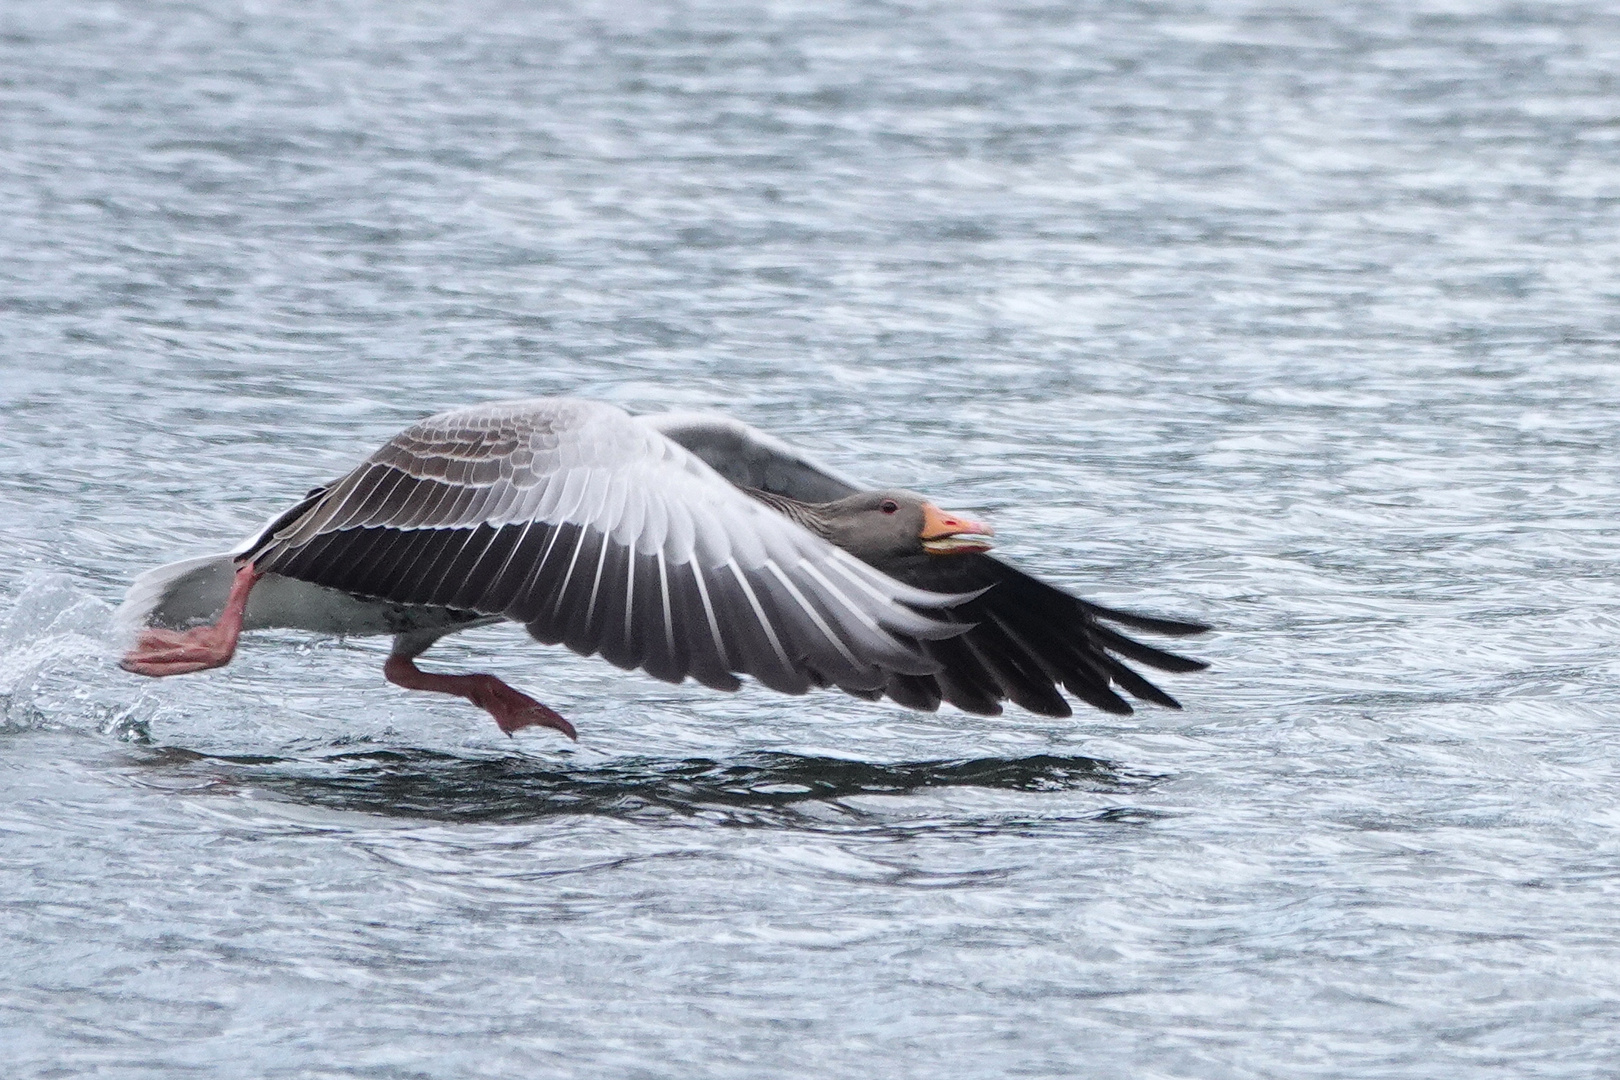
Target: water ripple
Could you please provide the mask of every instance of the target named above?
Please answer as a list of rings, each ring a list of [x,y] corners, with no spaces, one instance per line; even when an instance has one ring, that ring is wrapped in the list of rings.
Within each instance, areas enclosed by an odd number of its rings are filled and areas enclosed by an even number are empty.
[[[206,790],[217,785],[250,786],[301,802],[336,810],[454,822],[523,822],[565,815],[597,815],[633,821],[697,818],[742,826],[805,823],[805,815],[793,811],[807,803],[834,805],[855,821],[871,815],[842,802],[858,796],[902,796],[943,787],[1025,792],[1095,791],[1126,792],[1149,783],[1096,758],[1052,755],[891,763],[874,763],[782,753],[750,753],[725,761],[702,758],[618,760],[603,764],[563,765],[520,756],[469,759],[426,749],[372,750],[310,758],[206,754],[167,746],[145,755],[139,781],[168,790]]]

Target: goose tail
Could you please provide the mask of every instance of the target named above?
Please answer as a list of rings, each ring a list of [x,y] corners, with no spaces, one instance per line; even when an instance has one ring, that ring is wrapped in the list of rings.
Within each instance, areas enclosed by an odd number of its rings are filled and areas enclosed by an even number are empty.
[[[138,576],[127,590],[124,600],[113,616],[114,629],[122,635],[132,635],[149,626],[178,630],[214,622],[223,611],[237,567],[234,553],[217,553],[182,560],[157,567]]]

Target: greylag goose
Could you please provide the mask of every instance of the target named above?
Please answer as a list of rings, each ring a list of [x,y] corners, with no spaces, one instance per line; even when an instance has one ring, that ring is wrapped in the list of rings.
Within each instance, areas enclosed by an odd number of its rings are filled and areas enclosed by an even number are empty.
[[[869,490],[765,433],[728,418],[694,414],[634,416],[607,404],[561,397],[478,405],[433,416],[405,429],[350,473],[309,493],[229,552],[164,565],[135,579],[116,619],[136,637],[120,666],[139,675],[166,677],[228,664],[243,630],[280,627],[343,635],[394,634],[384,676],[398,686],[456,694],[487,710],[507,734],[537,724],[577,737],[567,719],[492,675],[426,673],[414,660],[444,634],[505,619],[522,623],[534,638],[677,683],[689,676],[712,689],[737,690],[743,673],[776,691],[795,694],[820,686],[929,711],[946,701],[972,713],[998,715],[1005,699],[1048,717],[1071,715],[1063,690],[1111,714],[1133,711],[1114,686],[1140,699],[1179,709],[1175,700],[1127,666],[1121,657],[1174,673],[1207,666],[1133,640],[1108,624],[1180,636],[1206,631],[1201,624],[1150,617],[1090,604],[988,555],[993,529],[901,490]]]

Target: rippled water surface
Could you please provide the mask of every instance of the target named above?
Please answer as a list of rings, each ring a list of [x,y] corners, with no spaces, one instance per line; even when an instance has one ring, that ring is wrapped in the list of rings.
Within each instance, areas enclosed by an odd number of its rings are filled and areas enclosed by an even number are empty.
[[[0,6],[0,1034],[6,1077],[1252,1077],[1611,1076],[1620,1057],[1620,670],[1615,579],[1620,318],[1620,21],[1607,5],[1470,3],[714,4],[13,2]],[[1216,623],[1193,648],[1213,669],[1165,681],[1187,706],[1124,718],[927,715],[841,697],[678,689],[491,628],[458,636],[431,654],[445,669],[491,669],[561,709],[582,731],[578,746],[540,729],[510,740],[466,704],[385,685],[382,641],[254,634],[228,669],[152,683],[118,671],[107,616],[132,575],[163,560],[222,546],[416,417],[478,399],[580,393],[636,409],[724,408],[856,472],[993,518],[1008,558],[1101,601]]]

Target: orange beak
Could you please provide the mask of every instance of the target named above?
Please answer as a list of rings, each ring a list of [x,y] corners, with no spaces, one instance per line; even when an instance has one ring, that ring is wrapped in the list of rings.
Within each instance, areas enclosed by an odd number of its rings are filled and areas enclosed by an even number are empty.
[[[930,554],[939,555],[974,553],[989,550],[992,546],[986,538],[994,535],[994,530],[990,526],[959,515],[943,511],[929,502],[922,505],[923,526],[919,534],[924,550]]]

